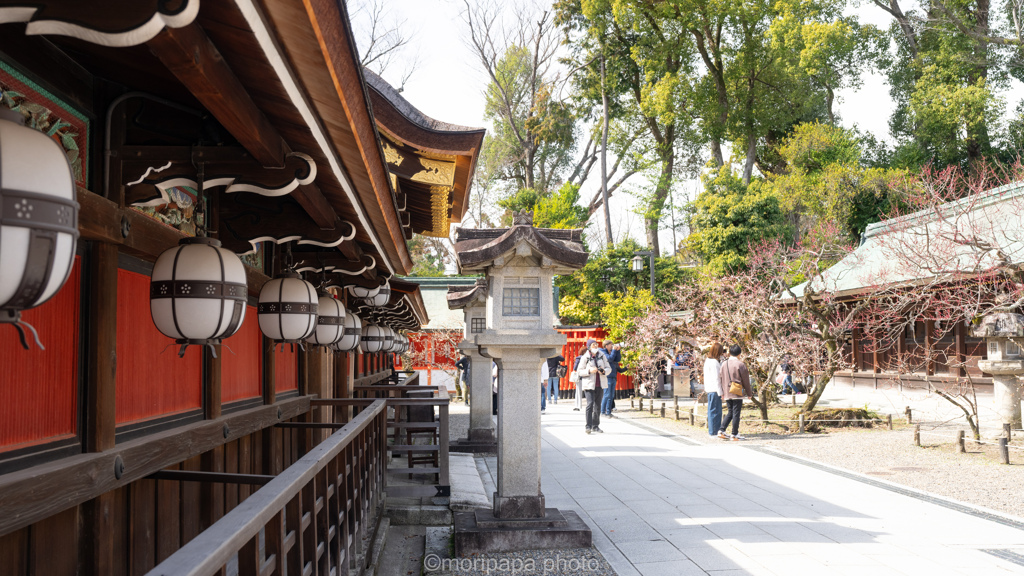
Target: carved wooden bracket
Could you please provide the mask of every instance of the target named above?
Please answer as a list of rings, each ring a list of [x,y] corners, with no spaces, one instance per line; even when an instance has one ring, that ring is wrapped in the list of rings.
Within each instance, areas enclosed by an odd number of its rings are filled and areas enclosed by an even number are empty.
[[[91,1],[25,0],[0,0],[0,23],[26,22],[26,35],[57,35],[74,37],[94,44],[113,47],[125,47],[141,44],[153,38],[165,28],[180,28],[192,23],[199,11],[200,0],[113,0]]]
[[[244,195],[225,195],[219,202],[219,237],[226,248],[241,254],[254,252],[258,243],[268,241],[276,243],[295,242],[301,246],[336,247],[343,242],[352,240],[356,233],[355,227],[347,221],[336,221],[334,230],[323,230],[317,227],[302,208],[292,199],[285,197],[256,197]]]
[[[340,274],[346,276],[360,276],[376,267],[376,261],[372,256],[365,254],[358,260],[348,260],[338,252],[326,252],[312,253],[293,251],[293,256],[296,261],[296,272],[308,272],[334,274]]]
[[[288,155],[283,169],[265,169],[250,157],[247,163],[241,161],[223,165],[214,162],[204,166],[205,174],[203,190],[224,186],[226,193],[248,192],[270,197],[286,196],[302,185],[310,184],[315,180],[317,172],[315,162],[306,154],[293,152]],[[134,207],[153,207],[163,205],[173,201],[168,191],[175,187],[198,187],[196,168],[190,159],[187,163],[179,160],[171,160],[160,166],[148,166],[140,175],[138,167],[133,171],[125,170],[125,201]]]

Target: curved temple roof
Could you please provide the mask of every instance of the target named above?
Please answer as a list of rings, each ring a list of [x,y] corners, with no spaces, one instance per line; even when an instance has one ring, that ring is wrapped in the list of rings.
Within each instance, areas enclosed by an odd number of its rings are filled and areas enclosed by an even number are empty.
[[[398,91],[373,72],[364,68],[363,72],[366,80],[375,121],[381,137],[381,147],[399,199],[398,206],[407,216],[406,226],[409,231],[435,237],[449,237],[449,223],[459,223],[468,209],[468,199],[476,162],[484,139],[485,130],[446,123],[425,115],[400,95]]]

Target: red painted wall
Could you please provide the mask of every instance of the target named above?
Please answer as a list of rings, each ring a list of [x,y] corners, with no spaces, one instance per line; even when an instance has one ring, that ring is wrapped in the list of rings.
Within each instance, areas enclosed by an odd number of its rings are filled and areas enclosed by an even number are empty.
[[[80,259],[76,257],[72,272],[66,284],[54,297],[37,308],[22,312],[23,320],[35,327],[46,350],[39,350],[32,341],[30,351],[22,348],[14,326],[0,324],[0,428],[0,452],[11,450],[74,436],[77,430],[77,408],[81,271]]]
[[[117,349],[116,422],[120,425],[201,408],[202,396],[201,349],[191,345],[182,359],[177,356],[178,347],[172,340],[158,331],[152,321],[149,308],[149,276],[122,269],[118,272]]]
[[[247,306],[245,318],[238,332],[226,340],[221,348],[221,371],[222,403],[262,396],[262,337],[257,319],[257,311],[255,307]]]
[[[298,349],[296,344],[295,351],[292,351],[292,345],[278,345],[275,354],[275,391],[278,393],[293,390],[297,390],[298,386],[297,379],[297,359]]]

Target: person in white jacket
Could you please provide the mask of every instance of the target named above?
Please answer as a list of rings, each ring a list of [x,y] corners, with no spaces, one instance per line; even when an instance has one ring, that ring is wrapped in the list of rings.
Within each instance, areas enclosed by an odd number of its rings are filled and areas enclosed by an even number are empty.
[[[722,392],[719,374],[721,365],[720,360],[723,353],[723,345],[717,342],[712,345],[703,367],[704,381],[704,386],[707,397],[707,423],[710,436],[715,437],[721,425],[722,417]]]
[[[600,408],[606,379],[602,377],[611,374],[611,369],[606,357],[601,351],[600,344],[596,339],[588,339],[587,344],[587,351],[581,356],[577,369],[578,381],[587,399],[586,414],[586,433],[604,433],[599,427],[600,417]]]

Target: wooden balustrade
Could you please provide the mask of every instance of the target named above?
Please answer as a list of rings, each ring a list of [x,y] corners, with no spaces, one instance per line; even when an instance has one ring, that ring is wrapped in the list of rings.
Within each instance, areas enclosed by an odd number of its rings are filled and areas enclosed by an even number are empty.
[[[436,474],[436,483],[431,485],[413,486],[389,486],[386,491],[389,497],[450,496],[449,457],[449,399],[446,394],[444,398],[385,398],[386,405],[393,408],[394,419],[386,421],[391,441],[387,449],[393,453],[437,453],[437,466],[417,467],[411,464],[401,468],[394,463],[388,467],[388,472],[395,474]],[[350,398],[346,399],[313,399],[310,406],[341,407],[352,406],[359,414],[383,400],[368,398]],[[409,421],[409,407],[438,407],[437,422]],[[405,439],[409,430],[427,431],[433,434],[437,444],[426,445],[410,443]],[[427,390],[445,387],[415,386],[377,386],[373,390],[401,392],[405,389]],[[336,415],[345,411],[335,410]]]
[[[385,400],[377,400],[366,404],[357,416],[214,524],[153,569],[149,574],[201,576],[224,573],[228,564],[237,557],[238,573],[260,575],[347,574],[354,568],[366,540],[362,537],[374,531],[381,515],[385,489],[387,409]]]

